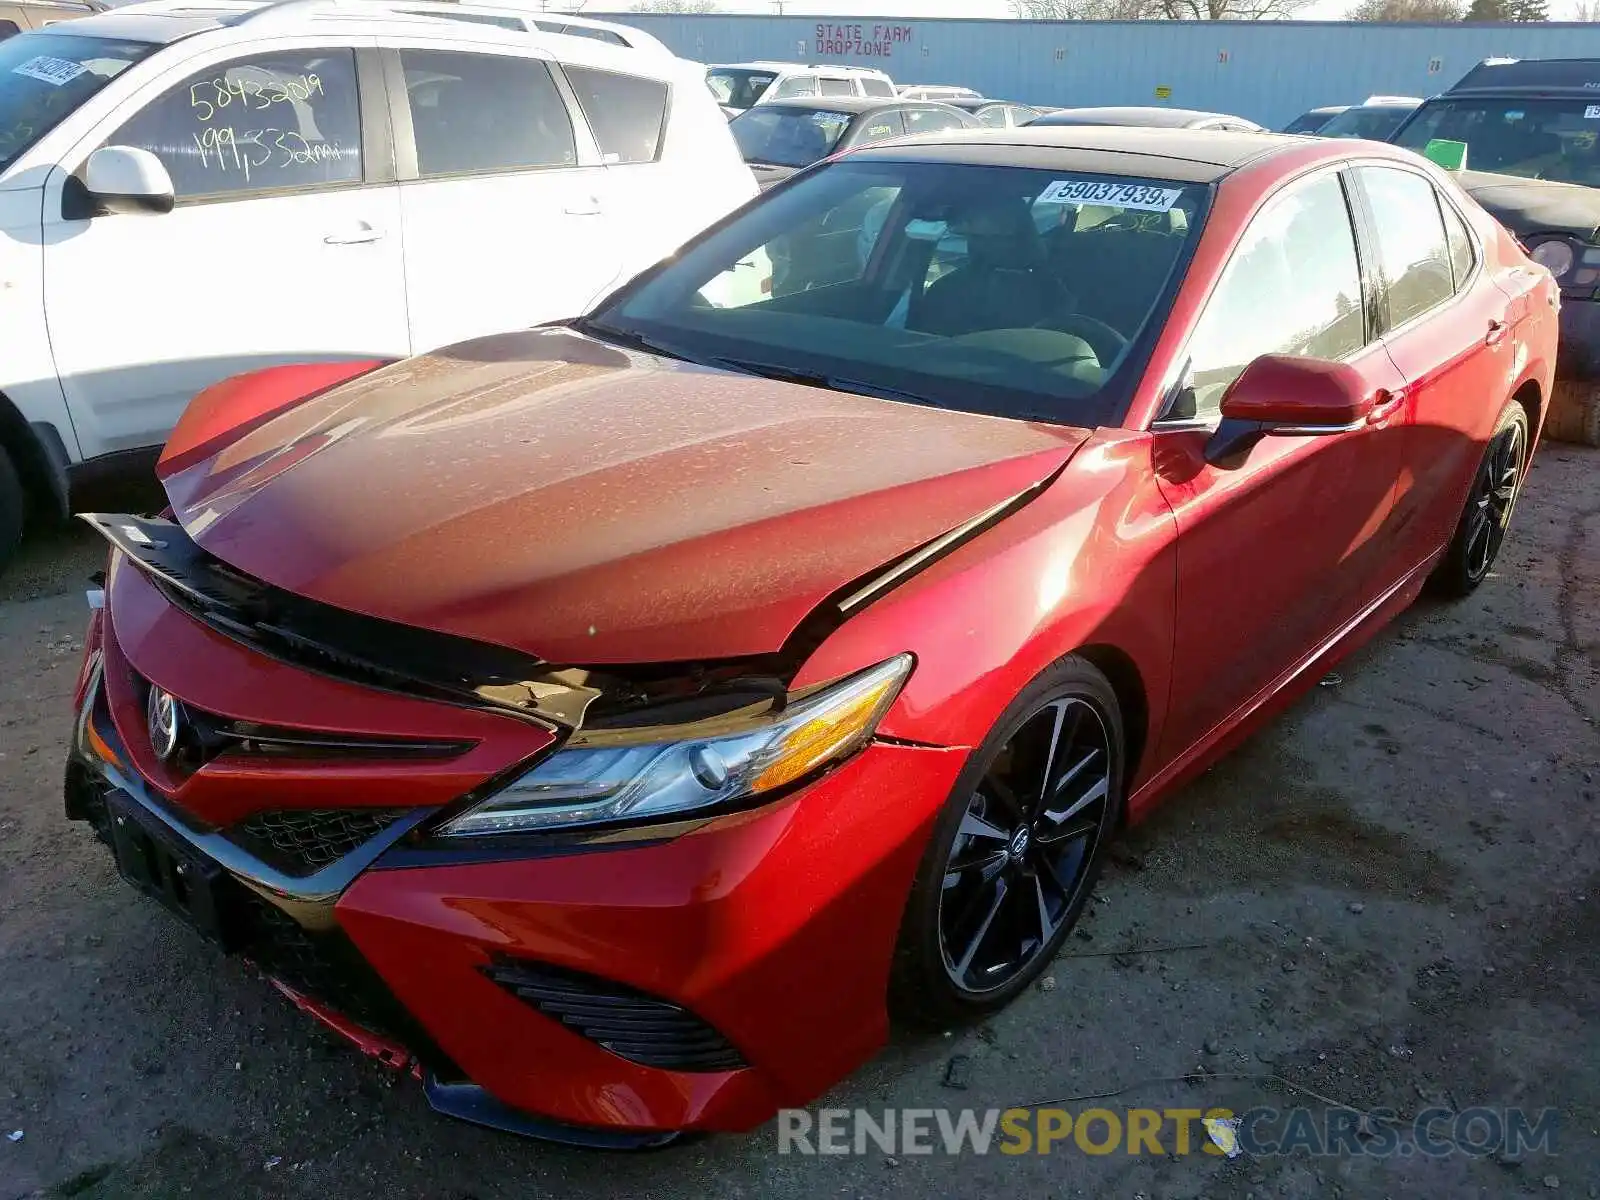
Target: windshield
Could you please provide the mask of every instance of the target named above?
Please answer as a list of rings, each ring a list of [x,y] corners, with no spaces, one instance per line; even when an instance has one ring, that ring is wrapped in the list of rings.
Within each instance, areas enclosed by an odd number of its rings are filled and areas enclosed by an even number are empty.
[[[976,412],[1089,426],[1114,420],[1139,369],[1141,334],[1157,330],[1201,223],[1209,188],[1163,180],[966,164],[844,159],[801,178],[696,242],[581,324],[591,334],[686,359],[846,390]],[[772,263],[771,292],[738,306],[712,308],[700,295],[721,287],[758,250]]]
[[[31,32],[0,42],[0,170],[6,167],[69,114],[129,66],[156,50],[156,44],[44,32]]]
[[[1394,138],[1398,144],[1422,153],[1430,141],[1441,140],[1467,143],[1464,169],[1600,187],[1600,150],[1595,141],[1600,129],[1600,104],[1586,102],[1586,98],[1558,99],[1495,99],[1482,97],[1428,101]]]
[[[713,68],[707,71],[706,83],[719,104],[729,107],[744,109],[752,107],[776,78],[776,74],[770,71],[718,68]]]
[[[1319,136],[1333,138],[1350,138],[1380,141],[1387,141],[1399,125],[1412,110],[1408,108],[1357,108],[1348,109],[1334,117],[1315,131]]]
[[[835,147],[853,119],[853,114],[817,108],[780,107],[768,105],[755,107],[735,118],[729,126],[745,161],[792,167],[803,167],[826,157]]]

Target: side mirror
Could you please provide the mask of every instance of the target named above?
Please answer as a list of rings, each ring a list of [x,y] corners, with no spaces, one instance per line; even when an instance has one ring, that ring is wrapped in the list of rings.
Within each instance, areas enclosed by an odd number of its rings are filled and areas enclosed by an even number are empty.
[[[1359,372],[1347,365],[1318,359],[1283,355],[1265,355],[1252,361],[1224,394],[1220,410],[1222,420],[1206,447],[1206,460],[1216,465],[1239,459],[1263,436],[1319,436],[1349,432],[1363,425],[1375,407],[1377,397],[1367,388]]]
[[[175,205],[175,187],[167,169],[156,155],[141,148],[122,146],[107,146],[96,150],[86,160],[80,177],[95,215],[115,213],[169,213]]]

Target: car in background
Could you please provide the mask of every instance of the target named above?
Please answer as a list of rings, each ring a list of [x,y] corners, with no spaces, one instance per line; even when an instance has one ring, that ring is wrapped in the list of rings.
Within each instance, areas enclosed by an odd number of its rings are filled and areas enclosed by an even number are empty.
[[[671,55],[670,49],[652,35],[626,25],[572,15],[550,16],[510,0],[493,0],[485,4],[459,3],[454,0],[423,0],[417,3],[394,5],[396,11],[422,15],[434,15],[469,22],[495,25],[509,29],[588,38],[623,47]]]
[[[1304,135],[1316,133],[1334,117],[1345,111],[1350,106],[1336,105],[1313,108],[1300,115],[1283,127],[1282,133]]]
[[[276,362],[392,356],[574,315],[758,191],[697,71],[671,56],[583,38],[341,3],[161,2],[77,18],[0,41],[0,277],[10,285],[0,291],[0,561],[17,546],[24,510],[46,517],[83,509],[104,485],[143,481],[178,416],[196,393],[221,379]],[[755,261],[711,303],[750,300],[767,281]]]
[[[731,120],[729,127],[739,148],[763,190],[830,155],[903,136],[978,125],[977,119],[957,108],[936,102],[855,98],[838,98],[826,100],[793,100],[766,102],[755,106]]]
[[[399,362],[279,367],[222,385],[188,409],[160,465],[168,513],[90,518],[114,548],[74,694],[64,811],[99,837],[129,884],[264,972],[306,1012],[422,1085],[433,1108],[483,1125],[595,1147],[657,1147],[682,1131],[747,1130],[826,1091],[885,1044],[893,1011],[943,1031],[979,1020],[1025,993],[1062,950],[1092,893],[1111,841],[1402,612],[1430,580],[1444,594],[1470,594],[1494,567],[1536,443],[1555,350],[1554,282],[1441,171],[1390,147],[1206,130],[960,129],[866,147],[818,165],[703,234],[574,323],[493,336]],[[887,196],[893,203],[865,258],[842,253],[832,280],[790,279],[741,307],[707,308],[704,292],[778,238],[809,264],[835,255],[837,212]],[[212,1009],[206,969],[151,981],[177,1013]],[[1099,208],[1096,220],[1041,235],[1029,209],[1064,202]]]
[[[40,29],[58,22],[105,11],[110,7],[100,0],[0,0],[0,41],[33,29]]]
[[[1314,136],[1330,138],[1351,138],[1386,142],[1403,121],[1423,102],[1421,98],[1396,97],[1371,100],[1360,105],[1350,106],[1334,116],[1320,128],[1314,132]]]
[[[1005,101],[979,97],[952,98],[943,102],[967,112],[974,116],[980,124],[994,128],[1008,128],[1026,125],[1048,110],[1011,101]]]
[[[1501,58],[1482,61],[1447,91],[1420,105],[1390,138],[1392,142],[1455,168],[1458,183],[1519,238],[1532,257],[1556,277],[1561,287],[1561,375],[1582,380],[1600,376],[1600,218],[1600,59],[1525,60]]]
[[[1165,107],[1078,107],[1052,110],[1029,122],[1030,127],[1108,126],[1187,129],[1245,132],[1262,132],[1264,128],[1243,118],[1225,114]]]
[[[978,99],[982,94],[970,88],[950,85],[898,85],[896,94],[905,99],[945,101],[960,99]]]
[[[804,98],[873,97],[891,99],[896,96],[894,83],[886,73],[875,69],[831,64],[807,64],[772,62],[714,65],[706,68],[705,81],[719,104],[730,117],[759,103],[785,99]]]

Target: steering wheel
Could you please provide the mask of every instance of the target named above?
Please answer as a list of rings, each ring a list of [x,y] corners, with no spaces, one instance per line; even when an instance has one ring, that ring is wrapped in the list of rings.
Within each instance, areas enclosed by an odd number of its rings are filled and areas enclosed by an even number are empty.
[[[1079,336],[1090,345],[1102,365],[1115,363],[1129,345],[1129,340],[1113,327],[1095,318],[1079,314],[1068,314],[1063,316],[1048,318],[1035,324],[1033,328],[1050,329]]]

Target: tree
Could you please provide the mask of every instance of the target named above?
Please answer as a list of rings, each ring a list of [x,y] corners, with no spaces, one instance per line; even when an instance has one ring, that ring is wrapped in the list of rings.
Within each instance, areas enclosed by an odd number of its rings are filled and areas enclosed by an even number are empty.
[[[1141,19],[1158,20],[1246,20],[1279,19],[1291,16],[1308,6],[1314,0],[1012,0],[1013,11],[1020,17],[1049,20]]]
[[[1464,19],[1468,22],[1502,22],[1510,20],[1510,7],[1509,0],[1472,0]]]
[[[1516,22],[1543,22],[1549,19],[1547,0],[1509,0],[1507,7],[1510,20]]]
[[[1444,23],[1462,21],[1465,12],[1459,0],[1361,0],[1347,15],[1347,20],[1365,22],[1413,22]]]
[[[716,0],[640,0],[631,5],[631,11],[641,13],[683,14],[703,14],[717,12]]]

